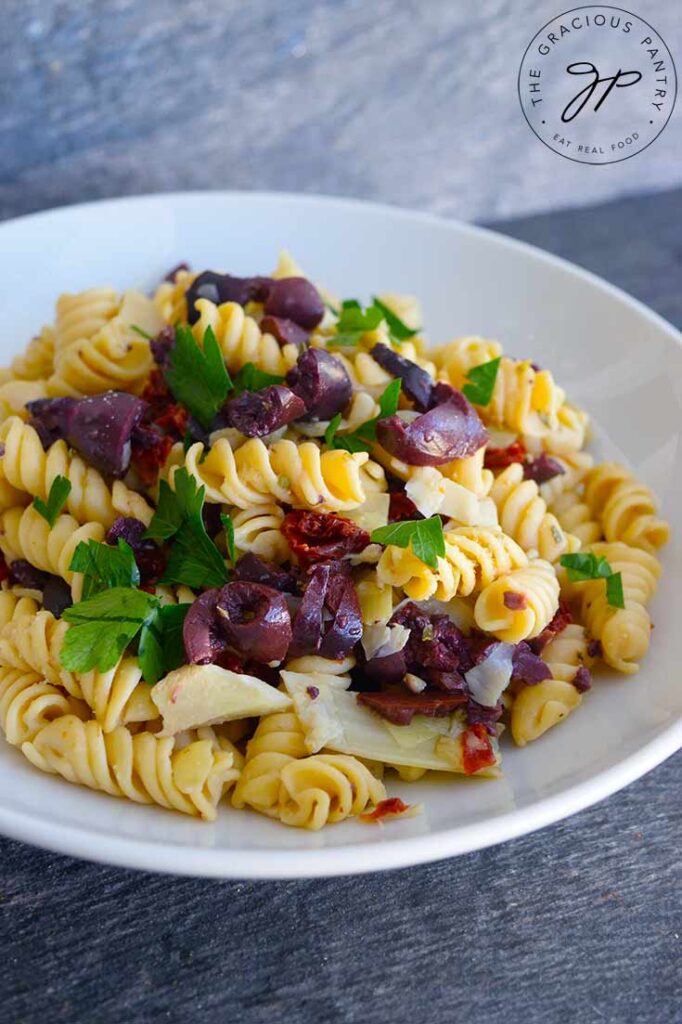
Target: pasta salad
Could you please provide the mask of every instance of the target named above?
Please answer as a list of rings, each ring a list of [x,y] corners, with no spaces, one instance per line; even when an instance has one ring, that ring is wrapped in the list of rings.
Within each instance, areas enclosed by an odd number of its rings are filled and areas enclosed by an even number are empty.
[[[549,370],[504,354],[498,341],[467,336],[427,349],[417,300],[396,294],[341,301],[312,284],[285,252],[272,275],[245,278],[178,265],[151,295],[102,287],[59,297],[54,318],[0,376],[0,724],[6,738],[38,769],[102,792],[212,820],[223,800],[294,826],[315,829],[354,816],[372,823],[417,811],[386,790],[391,774],[412,782],[427,773],[494,778],[500,774],[500,740],[525,746],[558,724],[582,703],[601,665],[631,675],[647,652],[652,626],[648,607],[661,572],[657,554],[670,535],[653,493],[620,464],[595,461],[588,452],[589,416],[570,401]]]

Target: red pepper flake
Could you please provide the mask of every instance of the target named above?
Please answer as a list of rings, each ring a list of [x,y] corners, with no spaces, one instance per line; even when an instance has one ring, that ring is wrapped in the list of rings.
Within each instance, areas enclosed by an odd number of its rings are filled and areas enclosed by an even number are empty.
[[[360,815],[360,820],[365,823],[375,823],[404,815],[409,812],[416,813],[417,809],[414,805],[406,804],[400,797],[391,797],[380,801],[372,811],[364,813]]]
[[[526,455],[526,450],[523,444],[518,440],[506,447],[499,448],[493,447],[489,447],[485,449],[484,464],[485,468],[492,469],[503,469],[516,462],[523,462]]]
[[[286,515],[282,523],[281,530],[291,549],[304,567],[313,563],[330,560],[363,550],[370,542],[369,534],[353,522],[338,515],[301,510],[294,510]]]
[[[490,736],[482,723],[476,723],[468,728],[461,736],[461,745],[463,770],[466,775],[474,774],[483,768],[495,765],[496,759]]]
[[[506,608],[513,611],[518,611],[525,610],[528,606],[528,600],[525,594],[509,590],[504,592],[503,597],[503,602]]]
[[[0,582],[1,582],[9,578],[10,574],[10,570],[4,557],[1,553],[0,556]]]
[[[311,700],[316,700],[320,692],[318,687],[314,686],[307,686],[306,690]]]

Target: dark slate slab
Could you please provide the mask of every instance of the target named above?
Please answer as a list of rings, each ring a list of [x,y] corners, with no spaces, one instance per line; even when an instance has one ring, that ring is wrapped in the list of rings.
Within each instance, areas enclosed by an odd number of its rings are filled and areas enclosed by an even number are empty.
[[[111,1024],[166,1021],[320,1024],[357,1021],[365,1024],[437,1024],[472,1020],[480,1024],[674,1024],[681,1020],[682,993],[679,847],[682,836],[678,755],[645,778],[601,804],[551,828],[499,847],[445,862],[386,874],[326,881],[274,883],[208,882],[155,876],[90,865],[0,840],[0,916],[2,920],[0,1020],[25,1024]],[[626,288],[682,326],[681,253],[678,237],[681,192],[510,222],[500,229],[573,259]]]

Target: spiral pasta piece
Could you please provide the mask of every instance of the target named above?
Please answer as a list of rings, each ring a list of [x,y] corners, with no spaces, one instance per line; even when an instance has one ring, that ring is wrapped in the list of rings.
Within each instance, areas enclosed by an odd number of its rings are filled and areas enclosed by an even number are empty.
[[[637,481],[632,473],[624,466],[614,463],[602,463],[590,470],[585,477],[584,486],[585,502],[601,523],[607,542],[619,541],[652,553],[669,541],[670,525],[657,517],[658,504],[651,490]]]
[[[252,739],[248,742],[244,767],[232,795],[233,805],[238,808],[248,806],[270,817],[277,817],[279,808],[280,778],[282,770],[289,762],[307,755],[304,739],[304,732],[296,715],[291,712],[281,712],[261,718]]]
[[[544,451],[553,456],[567,456],[578,453],[588,440],[590,426],[589,415],[566,401],[556,410],[556,418],[551,420],[544,431],[530,431],[522,433],[522,440],[528,451],[533,453]]]
[[[535,637],[548,625],[558,608],[559,596],[559,583],[552,565],[545,560],[536,559],[526,566],[500,576],[484,588],[477,599],[474,610],[474,618],[478,628],[506,642],[514,644],[526,639]]]
[[[156,288],[152,300],[157,311],[166,323],[172,325],[187,321],[188,312],[185,293],[198,275],[188,270],[180,269],[175,274],[172,281],[165,280]]]
[[[37,673],[14,668],[0,663],[0,727],[9,743],[20,747],[24,742],[32,740],[42,729],[55,719],[78,710],[78,704],[67,697],[62,690],[48,683]]]
[[[38,435],[34,428],[17,417],[9,417],[0,427],[0,478],[19,491],[47,500],[50,488],[56,476],[61,475],[67,478],[71,484],[71,491],[66,502],[66,509],[81,523],[97,522],[107,529],[116,517],[110,490],[100,473],[88,465],[81,457],[70,451],[63,440],[56,441],[45,453]]]
[[[558,495],[551,506],[551,511],[556,517],[563,528],[577,537],[582,545],[590,545],[602,538],[602,530],[598,521],[594,518],[590,509],[580,494],[574,491],[565,491]]]
[[[481,447],[475,454],[467,458],[458,459],[438,467],[441,474],[473,492],[477,497],[482,498],[488,496],[494,481],[493,472],[484,467],[485,453],[485,447]]]
[[[549,679],[534,685],[524,687],[514,699],[511,711],[511,728],[513,739],[518,746],[523,746],[539,737],[562,720],[581,703],[582,696],[572,683],[557,679]]]
[[[52,396],[65,396],[80,397],[110,390],[140,393],[152,366],[151,350],[147,341],[135,335],[121,325],[112,323],[93,337],[80,340],[55,356],[54,371],[47,382],[47,393]]]
[[[410,547],[405,549],[390,545],[386,547],[377,566],[377,578],[380,583],[400,587],[414,600],[426,600],[432,597],[447,601],[458,595],[467,596],[486,587],[498,576],[518,567],[526,566],[529,558],[517,543],[497,528],[479,527],[462,527],[445,533],[445,558],[438,557],[438,569],[432,569],[414,555]]]
[[[93,336],[115,316],[119,308],[119,299],[116,291],[109,287],[89,289],[75,294],[64,293],[58,298],[56,307],[55,342],[55,352],[62,352],[74,343]]]
[[[541,558],[555,563],[562,554],[576,552],[580,546],[579,538],[563,531],[556,516],[547,511],[547,505],[540,495],[537,483],[530,479],[524,479],[524,471],[520,463],[513,463],[499,474],[492,487],[491,496],[496,505],[502,530],[516,540],[525,551],[534,551]]]
[[[81,583],[80,575],[71,571],[69,567],[76,548],[80,542],[103,541],[105,534],[104,527],[96,522],[80,525],[74,517],[66,514],[58,516],[53,527],[31,505],[26,508],[9,509],[0,515],[0,548],[8,561],[24,559],[40,570],[62,577],[72,588],[73,595],[77,599],[80,593]]]
[[[120,726],[135,722],[146,722],[156,720],[159,716],[158,710],[150,697],[151,687],[141,681],[142,673],[137,657],[124,657],[114,668],[105,672],[95,670],[78,674],[77,679],[83,698],[92,710],[104,733],[110,733]]]
[[[11,365],[11,372],[18,378],[28,381],[43,380],[52,374],[55,345],[55,331],[52,326],[46,325],[41,329],[40,333],[30,340],[24,352],[14,358]]]
[[[16,621],[34,616],[39,611],[39,605],[32,597],[20,596],[13,590],[0,590],[0,629],[12,621]]]
[[[290,555],[289,546],[280,528],[284,517],[284,511],[279,505],[269,504],[254,508],[241,510],[231,516],[234,528],[235,547],[238,554],[250,552],[268,561],[278,563],[286,561]]]
[[[385,787],[360,760],[350,755],[336,754],[318,754],[288,762],[280,771],[280,787],[278,809],[278,817],[284,824],[316,831],[328,823],[338,822],[361,813],[370,805],[374,805],[386,797]]]
[[[289,440],[282,440],[267,446],[258,438],[252,438],[234,452],[225,438],[219,438],[205,454],[201,442],[191,446],[184,459],[184,465],[200,486],[205,485],[207,501],[225,503],[244,509],[272,504],[273,496],[278,502],[321,511],[343,511],[359,507],[366,499],[365,487],[369,478],[360,472],[368,461],[367,453],[349,453],[343,450],[323,451],[312,441],[297,444]],[[384,473],[377,467],[380,476],[375,481],[375,486],[385,489]],[[171,466],[167,473],[172,487],[177,466]]]
[[[639,662],[648,650],[652,625],[649,614],[645,606],[655,593],[661,570],[658,560],[651,554],[641,549],[619,542],[603,543],[591,545],[590,549],[596,556],[606,558],[614,573],[621,573],[625,608],[621,609],[609,606],[604,580],[598,580],[566,584],[569,595],[576,597],[581,619],[591,636],[601,642],[603,660],[616,670],[630,675],[638,670]]]
[[[43,609],[23,615],[19,614],[0,628],[0,663],[13,668],[37,673],[50,684],[64,688],[73,697],[81,699],[83,695],[76,675],[62,667],[59,656],[68,625],[64,620],[56,619],[52,613]]]
[[[247,363],[252,363],[260,369],[271,374],[283,376],[296,363],[298,352],[296,346],[289,344],[282,346],[272,335],[262,332],[256,320],[246,314],[242,306],[234,302],[228,302],[217,306],[209,300],[199,298],[194,305],[200,316],[192,328],[197,342],[202,343],[205,331],[210,326],[213,330],[228,368],[232,372],[237,371]]]
[[[133,735],[124,725],[105,735],[99,722],[92,720],[84,722],[74,715],[66,714],[47,724],[22,746],[23,754],[37,767],[46,772],[60,775],[68,781],[144,804],[155,803],[163,807],[209,820],[215,819],[217,805],[225,789],[235,781],[238,775],[233,756],[210,739],[196,740],[176,751],[173,738],[159,738],[147,731]]]
[[[593,456],[586,452],[579,451],[561,456],[553,456],[555,460],[562,468],[563,472],[540,485],[540,493],[549,507],[562,494],[567,491],[576,491],[581,485],[588,470],[592,468],[594,461]]]
[[[0,421],[4,420],[13,415],[19,416],[23,420],[28,419],[28,412],[25,407],[28,402],[37,400],[47,397],[47,391],[45,381],[41,379],[29,380],[15,379],[0,385]]]

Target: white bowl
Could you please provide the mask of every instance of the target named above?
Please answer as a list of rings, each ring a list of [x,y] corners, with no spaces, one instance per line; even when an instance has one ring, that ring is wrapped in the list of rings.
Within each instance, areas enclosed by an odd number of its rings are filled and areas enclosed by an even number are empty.
[[[538,250],[484,230],[396,209],[351,201],[291,195],[208,193],[153,196],[83,205],[27,217],[0,225],[4,363],[51,317],[56,294],[102,284],[150,288],[178,261],[245,274],[269,272],[280,246],[290,248],[310,276],[346,298],[388,291],[415,293],[423,302],[426,329],[433,344],[469,332],[498,338],[512,355],[531,357],[552,370],[573,399],[586,407],[596,421],[595,451],[627,461],[662,498],[664,514],[675,523],[680,522],[682,468],[679,450],[682,361],[681,334],[644,306],[594,276]],[[71,855],[138,868],[218,877],[300,877],[362,872],[433,860],[481,848],[531,831],[580,810],[638,778],[682,746],[682,633],[676,613],[682,564],[678,531],[663,553],[664,577],[652,610],[657,629],[640,675],[602,679],[569,720],[524,750],[504,743],[504,777],[501,781],[463,780],[391,784],[390,791],[425,806],[421,816],[376,827],[351,821],[313,833],[292,829],[253,814],[223,808],[214,826],[94,793],[34,770],[18,752],[0,741],[0,829],[7,835]]]

